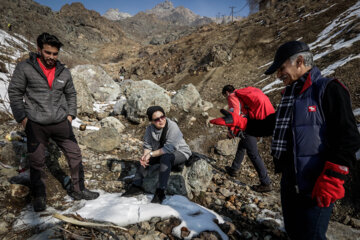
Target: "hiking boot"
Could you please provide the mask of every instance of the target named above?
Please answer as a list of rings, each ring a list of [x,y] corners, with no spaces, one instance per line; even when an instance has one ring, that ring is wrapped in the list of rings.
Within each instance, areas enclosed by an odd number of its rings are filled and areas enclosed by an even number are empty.
[[[68,191],[68,195],[74,199],[75,200],[79,200],[83,199],[88,200],[92,200],[98,198],[100,194],[98,192],[94,192],[89,190],[85,188],[84,190],[78,192],[74,191]]]
[[[251,186],[251,189],[257,192],[261,193],[265,192],[269,192],[272,191],[272,187],[271,184],[267,185],[263,184],[258,184],[260,185],[255,185]]]
[[[35,199],[33,201],[33,207],[35,212],[40,212],[45,210],[46,208],[46,198],[44,197],[35,197]]]
[[[129,189],[124,193],[123,192],[122,197],[130,197],[141,194],[144,192],[143,188],[139,186],[133,185],[131,185]]]
[[[227,174],[232,177],[237,177],[239,174],[239,170],[236,170],[228,166],[227,165],[226,170]]]
[[[165,194],[165,190],[163,189],[158,189],[160,188],[156,189],[156,191],[152,200],[151,199],[151,203],[157,203],[161,204],[166,197]]]

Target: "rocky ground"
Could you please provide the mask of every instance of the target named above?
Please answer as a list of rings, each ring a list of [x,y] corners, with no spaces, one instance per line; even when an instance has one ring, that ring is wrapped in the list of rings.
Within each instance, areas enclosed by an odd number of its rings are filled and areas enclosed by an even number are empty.
[[[88,187],[112,193],[124,192],[129,183],[125,177],[134,173],[137,160],[142,154],[141,142],[147,122],[144,112],[148,106],[158,104],[164,107],[169,117],[177,122],[192,150],[205,155],[210,160],[209,167],[212,176],[201,191],[193,189],[195,193],[184,192],[191,200],[222,215],[227,223],[218,226],[232,239],[286,239],[281,223],[281,207],[279,197],[279,175],[275,174],[269,148],[270,138],[259,139],[258,146],[261,155],[269,171],[274,190],[266,195],[251,191],[250,186],[258,183],[257,174],[246,156],[239,177],[230,178],[224,170],[234,158],[236,142],[226,139],[226,129],[208,124],[209,119],[220,116],[219,110],[226,105],[220,91],[224,84],[233,84],[236,88],[250,85],[263,88],[274,81],[274,77],[266,78],[262,74],[272,59],[276,48],[286,40],[301,39],[311,44],[316,57],[316,63],[322,70],[334,65],[339,66],[329,75],[339,78],[348,86],[354,109],[358,109],[360,105],[359,30],[359,16],[346,11],[359,2],[354,0],[349,1],[317,0],[285,1],[268,10],[256,13],[243,20],[227,25],[210,24],[200,27],[189,35],[159,46],[141,45],[126,38],[120,26],[102,19],[98,13],[86,10],[79,4],[67,5],[57,14],[47,8],[28,0],[0,2],[5,6],[1,11],[15,21],[14,30],[29,40],[44,30],[58,29],[54,33],[64,37],[65,46],[62,59],[71,69],[78,95],[79,118],[87,125],[86,131],[78,131],[79,122],[73,126],[82,151]],[[21,212],[30,202],[26,178],[12,178],[19,175],[19,167],[26,168],[21,156],[26,155],[26,144],[21,141],[8,141],[5,136],[14,130],[23,133],[22,128],[9,119],[8,114],[1,114],[0,137],[0,217],[0,236],[5,239],[23,239],[42,232],[37,227],[14,230],[13,225]],[[56,224],[50,231],[61,239],[84,237],[95,238],[115,238],[114,234],[120,239],[175,239],[170,230],[179,224],[179,219],[155,219],[128,226],[129,232],[111,229],[104,231],[94,228],[79,227],[68,223]],[[351,171],[350,181],[346,185],[347,193],[345,198],[336,204],[328,235],[328,239],[358,239],[360,226],[359,183],[360,164],[356,163]],[[66,195],[61,183],[68,172],[66,160],[55,146],[51,144],[48,162],[48,206],[61,210],[71,207],[64,199]],[[29,25],[29,17],[47,22],[56,17],[57,26],[48,25],[49,29],[40,29]],[[277,86],[267,93],[275,107],[279,103],[281,86]],[[330,35],[325,35],[330,41],[318,41],[323,30],[334,21],[342,23],[348,17],[348,22],[329,28]],[[216,232],[202,232],[197,239],[219,239]],[[121,66],[126,67],[125,81],[120,82],[118,72]],[[1,73],[8,73],[7,65],[1,64]],[[1,53],[0,62],[10,61]],[[191,166],[179,175],[186,177]],[[16,8],[22,9],[23,14],[17,15]],[[340,60],[353,59],[341,65]],[[183,229],[183,237],[187,236],[187,229]],[[347,47],[339,47],[345,42]],[[85,63],[90,65],[74,66]]]

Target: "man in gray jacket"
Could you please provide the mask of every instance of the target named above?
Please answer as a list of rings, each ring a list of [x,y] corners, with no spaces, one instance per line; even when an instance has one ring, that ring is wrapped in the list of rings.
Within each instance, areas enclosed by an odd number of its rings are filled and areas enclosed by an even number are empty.
[[[84,199],[88,200],[97,198],[100,194],[87,190],[84,185],[84,176],[81,152],[74,135],[71,124],[72,120],[76,117],[77,104],[76,103],[76,93],[70,72],[66,67],[57,60],[59,52],[62,44],[56,36],[47,33],[43,33],[37,37],[38,54],[30,53],[30,58],[17,64],[8,89],[10,104],[15,120],[23,125],[27,136],[27,144],[30,167],[30,173],[31,189],[34,200],[33,205],[35,211],[42,211],[46,209],[46,201],[45,180],[46,176],[44,171],[45,159],[45,150],[51,137],[64,153],[68,161],[70,168],[72,183],[67,189],[68,194],[76,200]]]

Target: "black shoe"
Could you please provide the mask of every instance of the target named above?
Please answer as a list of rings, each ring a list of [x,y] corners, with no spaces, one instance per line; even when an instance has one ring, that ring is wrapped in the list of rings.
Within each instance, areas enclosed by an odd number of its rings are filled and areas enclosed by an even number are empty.
[[[227,174],[232,177],[237,177],[239,174],[239,170],[236,170],[228,166],[227,165],[226,170]]]
[[[151,203],[157,203],[161,204],[166,197],[165,194],[165,190],[161,189],[157,188],[159,189],[156,189],[156,191],[152,200],[151,199]]]
[[[36,197],[33,202],[33,207],[35,212],[40,212],[45,210],[46,208],[46,198],[44,197]]]
[[[79,192],[73,191],[68,191],[68,195],[74,199],[75,200],[79,200],[83,199],[88,200],[92,200],[98,198],[100,194],[97,192],[93,192],[85,188],[85,189]]]
[[[260,193],[267,192],[268,192],[272,191],[272,187],[271,184],[267,185],[263,184],[258,184],[260,185],[254,185],[250,188],[253,190]]]
[[[139,186],[133,185],[131,185],[129,189],[124,193],[123,192],[122,197],[130,197],[141,194],[144,192],[143,188]]]

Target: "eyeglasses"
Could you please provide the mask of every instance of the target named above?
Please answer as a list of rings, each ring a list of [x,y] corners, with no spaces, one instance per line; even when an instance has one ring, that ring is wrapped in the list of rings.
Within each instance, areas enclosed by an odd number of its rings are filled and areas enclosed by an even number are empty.
[[[152,120],[152,121],[156,122],[160,122],[160,121],[165,119],[166,117],[167,116],[163,115],[159,117]]]

